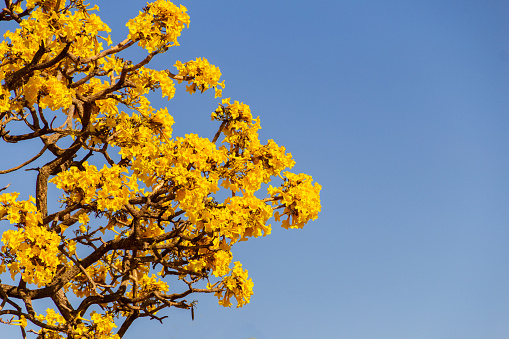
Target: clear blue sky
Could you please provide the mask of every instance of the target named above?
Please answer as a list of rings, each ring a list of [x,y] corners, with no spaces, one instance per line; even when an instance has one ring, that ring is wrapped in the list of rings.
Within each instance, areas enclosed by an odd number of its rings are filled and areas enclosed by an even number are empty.
[[[158,68],[171,68],[177,58],[183,61],[203,56],[221,68],[226,83],[225,96],[248,103],[255,115],[260,115],[262,140],[271,138],[288,148],[298,163],[293,170],[310,174],[322,185],[322,214],[302,230],[273,229],[273,235],[239,244],[235,256],[249,271],[256,285],[252,303],[241,309],[223,309],[212,296],[201,297],[193,322],[188,312],[173,309],[164,325],[144,319],[136,323],[124,338],[234,339],[313,338],[375,339],[504,339],[509,337],[509,115],[509,2],[496,0],[358,1],[294,1],[182,0],[191,17],[191,25],[180,38],[181,45],[155,61]],[[167,108],[175,116],[177,134],[195,133],[212,138],[215,126],[210,121],[210,113],[218,104],[210,93],[190,97],[181,86]],[[114,42],[126,36],[125,22],[136,15],[145,1],[98,1],[101,16],[112,27]],[[0,143],[0,151],[7,157],[5,144]],[[138,60],[143,54],[132,54]]]

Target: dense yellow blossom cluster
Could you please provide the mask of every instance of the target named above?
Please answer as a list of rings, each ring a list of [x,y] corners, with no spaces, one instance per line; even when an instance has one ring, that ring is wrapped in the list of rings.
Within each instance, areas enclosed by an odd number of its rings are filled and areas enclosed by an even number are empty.
[[[219,82],[221,75],[220,69],[214,65],[210,64],[206,58],[197,58],[196,61],[191,61],[184,63],[177,61],[175,65],[179,72],[178,75],[183,77],[185,79],[189,79],[188,82],[191,85],[186,86],[186,90],[191,94],[195,93],[197,89],[202,92],[210,88],[215,88],[215,97],[222,97],[222,89],[219,87],[225,88],[224,81]]]
[[[13,281],[19,273],[24,281],[31,284],[35,284],[40,287],[49,283],[52,279],[55,273],[57,267],[61,262],[62,258],[58,249],[61,239],[59,235],[41,226],[42,221],[34,203],[32,196],[29,201],[16,201],[17,194],[0,194],[0,214],[3,219],[9,220],[12,224],[16,224],[18,230],[6,230],[2,235],[2,241],[4,244],[1,249],[3,254],[0,263],[0,272],[5,271],[7,265]]]
[[[138,44],[150,52],[166,47],[179,45],[177,38],[181,35],[181,31],[185,28],[185,25],[189,26],[190,20],[187,10],[183,5],[177,6],[169,1],[163,0],[157,0],[147,5],[142,13],[141,11],[138,16],[127,23],[129,30],[129,38],[132,40],[138,40]]]
[[[49,181],[56,184],[57,188],[62,189],[69,194],[66,199],[67,204],[79,203],[88,204],[94,202],[100,211],[107,211],[105,210],[117,211],[127,204],[131,194],[130,189],[137,191],[137,183],[135,178],[126,176],[124,173],[128,171],[124,168],[116,165],[109,167],[105,165],[100,171],[96,167],[85,162],[83,165],[83,170],[80,170],[76,167],[71,167],[67,172],[62,172]]]
[[[39,138],[45,146],[38,155],[13,171],[37,159],[48,162],[38,167],[36,196],[25,201],[16,193],[0,193],[0,221],[5,221],[6,228],[1,236],[0,273],[9,272],[17,286],[0,284],[2,299],[6,294],[13,309],[0,309],[0,322],[40,329],[31,331],[45,338],[120,339],[135,318],[144,317],[160,320],[159,311],[168,306],[194,310],[194,303],[187,299],[192,293],[215,293],[220,305],[241,307],[249,302],[253,291],[253,282],[240,262],[234,261],[233,247],[239,242],[271,234],[273,220],[286,228],[301,228],[320,213],[320,186],[308,175],[288,172],[295,164],[292,154],[273,140],[259,140],[260,118],[253,115],[248,104],[223,98],[211,116],[218,129],[211,139],[191,133],[173,137],[174,119],[168,108],[153,108],[149,93],[157,91],[169,100],[175,96],[175,85],[186,81],[189,94],[215,89],[215,98],[221,97],[225,88],[220,69],[204,58],[174,64],[178,72],[148,68],[152,57],[178,44],[177,39],[190,21],[186,8],[165,0],[157,0],[149,4],[126,24],[130,32],[124,41],[113,45],[109,34],[110,28],[94,13],[99,7],[84,4],[82,0],[27,0],[6,3],[8,8],[0,12],[0,19],[17,21],[20,27],[4,33],[4,41],[0,43],[0,138],[13,143]],[[125,60],[117,54],[136,44],[145,49],[145,55],[134,61]],[[59,312],[49,307],[44,315],[32,310],[32,300],[51,298]],[[60,208],[48,203],[48,182],[61,191]],[[28,131],[15,136],[7,126],[24,123]],[[64,293],[73,293],[80,301],[75,308]],[[15,308],[14,298],[24,303],[24,307]],[[117,327],[114,320],[121,318],[124,324]],[[18,318],[3,321],[7,314]]]
[[[280,188],[269,187],[268,192],[270,195],[279,198],[274,200],[273,204],[276,204],[278,200],[285,206],[284,210],[282,214],[275,212],[276,221],[279,221],[282,215],[286,215],[289,217],[281,223],[283,228],[301,228],[310,220],[316,220],[320,211],[320,206],[319,193],[322,187],[317,183],[312,184],[312,179],[309,175],[303,174],[294,174],[289,172],[285,172],[284,184]]]
[[[226,307],[232,306],[230,300],[234,296],[237,302],[237,307],[241,307],[249,302],[252,294],[253,284],[251,278],[248,278],[248,272],[242,268],[242,264],[239,262],[235,262],[234,267],[231,271],[231,275],[227,276],[223,279],[223,283],[227,290],[222,290],[216,293],[216,295],[219,299],[219,304]]]
[[[120,339],[120,336],[112,333],[112,330],[117,327],[114,322],[113,315],[109,313],[103,314],[92,311],[89,320],[79,316],[74,320],[79,320],[74,326],[70,327],[67,331],[68,336],[61,335],[58,330],[45,330],[40,332],[41,336],[48,339],[62,339],[71,337],[77,339]],[[46,315],[39,314],[34,317],[42,323],[58,328],[59,327],[65,327],[68,323],[63,316],[53,310],[53,309],[50,308],[46,309]],[[21,325],[26,328],[26,320]]]

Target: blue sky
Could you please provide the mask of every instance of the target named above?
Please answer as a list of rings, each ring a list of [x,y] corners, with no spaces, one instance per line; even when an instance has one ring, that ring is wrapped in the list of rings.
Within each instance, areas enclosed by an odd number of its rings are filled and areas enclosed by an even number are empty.
[[[252,303],[241,309],[221,308],[213,296],[200,297],[194,322],[188,312],[173,309],[164,325],[148,320],[138,321],[126,335],[126,339],[145,337],[178,338],[270,339],[274,338],[417,339],[424,338],[449,339],[506,338],[509,334],[509,208],[509,117],[509,3],[505,1],[395,1],[274,1],[192,0],[180,2],[188,8],[192,23],[179,40],[181,45],[156,59],[154,67],[171,68],[175,61],[205,57],[221,68],[227,86],[223,95],[249,104],[254,114],[261,116],[261,139],[272,139],[288,148],[297,163],[293,171],[311,174],[322,186],[322,214],[302,230],[285,230],[274,227],[272,235],[239,244],[235,255],[249,271],[256,285]],[[195,133],[211,138],[217,126],[210,122],[210,113],[218,104],[211,93],[189,96],[181,86],[172,102],[157,101],[175,116],[175,134]],[[114,42],[123,39],[128,31],[123,24],[144,6],[145,1],[98,1],[104,21],[110,25]],[[32,182],[18,183],[19,190],[30,191]],[[130,56],[136,60],[143,56],[138,50]],[[0,144],[2,154],[10,152],[5,144]],[[12,176],[1,181],[12,181],[22,177]],[[5,162],[16,163],[17,154]]]

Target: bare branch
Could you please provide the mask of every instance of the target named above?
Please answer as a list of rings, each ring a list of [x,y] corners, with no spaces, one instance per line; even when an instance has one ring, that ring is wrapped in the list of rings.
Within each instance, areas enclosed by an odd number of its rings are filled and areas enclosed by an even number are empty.
[[[134,321],[135,320],[139,317],[139,311],[137,310],[133,310],[125,320],[118,331],[117,330],[117,334],[121,339]]]
[[[219,137],[222,131],[226,125],[228,123],[225,121],[223,121],[220,126],[214,137],[212,141],[212,143],[215,143]]]
[[[6,174],[17,170],[29,164],[39,158],[46,150],[47,148],[46,144],[39,153],[32,158],[21,164],[20,165],[10,169],[0,171],[0,174]]]
[[[8,185],[1,189],[0,188],[0,192],[6,190],[11,184],[10,182]]]

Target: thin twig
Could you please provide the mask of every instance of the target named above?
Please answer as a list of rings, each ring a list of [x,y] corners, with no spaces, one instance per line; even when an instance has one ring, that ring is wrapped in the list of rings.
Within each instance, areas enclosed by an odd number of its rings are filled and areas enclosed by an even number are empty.
[[[6,174],[17,170],[29,164],[37,159],[46,151],[47,148],[46,144],[41,151],[36,155],[32,158],[16,167],[6,170],[0,171],[0,174]]]

